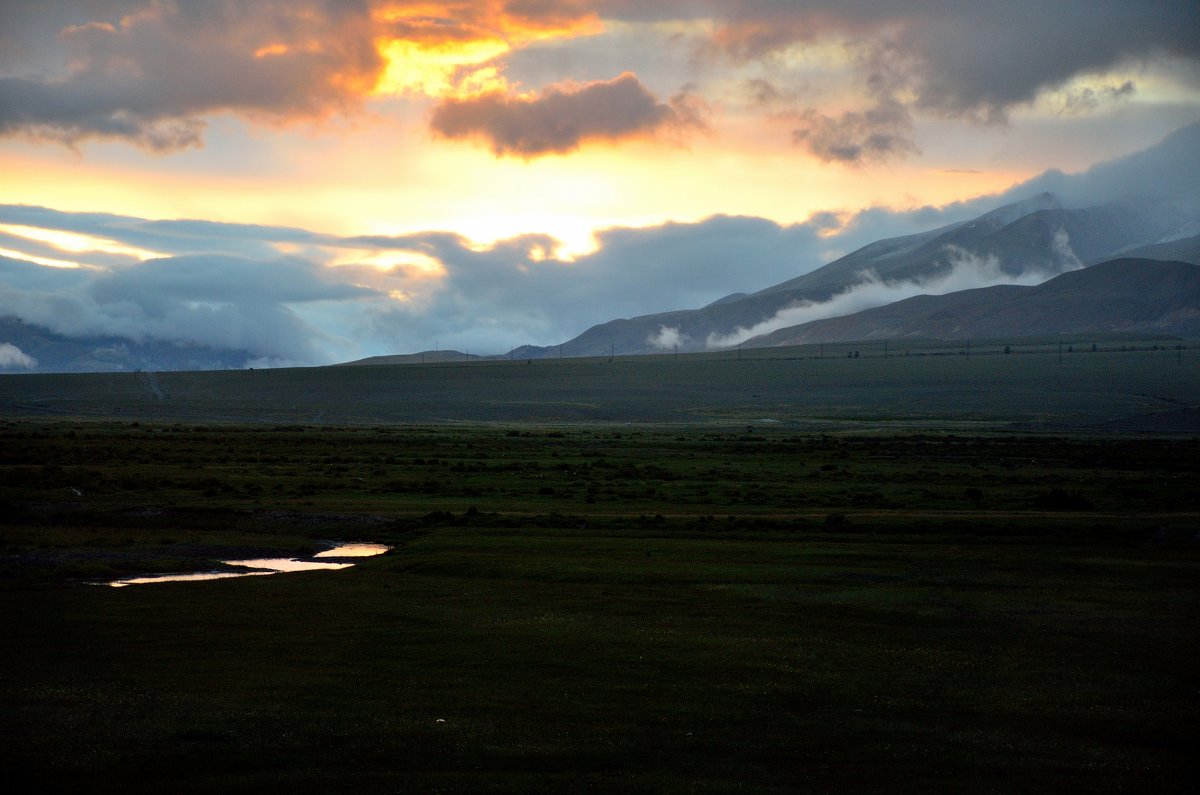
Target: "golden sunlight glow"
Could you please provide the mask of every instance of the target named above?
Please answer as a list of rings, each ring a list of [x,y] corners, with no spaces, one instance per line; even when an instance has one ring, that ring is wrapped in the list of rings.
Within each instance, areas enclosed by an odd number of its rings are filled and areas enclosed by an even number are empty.
[[[392,94],[419,93],[431,96],[468,96],[507,88],[507,83],[495,67],[482,65],[509,51],[509,47],[504,41],[492,40],[430,44],[398,39],[378,42],[379,51],[387,61],[387,66],[375,89],[376,93]]]
[[[264,46],[255,51],[254,58],[263,58],[273,56],[284,55],[290,50],[286,44],[279,43]]]
[[[48,267],[68,269],[78,269],[84,267],[78,263],[65,260],[48,258],[4,248],[0,248],[0,256],[31,262]]]
[[[445,275],[445,270],[442,264],[435,258],[420,252],[388,250],[355,250],[345,253],[330,265],[334,267],[349,265],[369,266],[384,271],[399,269],[406,271],[406,275],[421,278],[439,278]]]
[[[383,26],[393,25],[397,32],[383,35],[376,40],[376,47],[387,64],[373,91],[377,94],[402,94],[417,93],[435,97],[451,96],[464,97],[508,89],[509,85],[492,62],[515,48],[539,41],[595,34],[603,29],[596,13],[536,24],[531,20],[512,16],[498,0],[486,0],[475,5],[472,17],[450,24],[446,18],[447,11],[443,4],[407,4],[376,9],[375,20]]]
[[[311,39],[306,42],[287,44],[280,42],[265,45],[254,51],[254,57],[260,59],[275,56],[280,56],[295,52],[314,53],[321,53],[325,48],[319,39]]]
[[[45,243],[66,252],[80,253],[92,251],[129,256],[143,260],[166,256],[160,253],[127,245],[108,239],[80,233],[10,224],[0,224],[0,231],[27,239]],[[26,254],[25,259],[33,259]]]

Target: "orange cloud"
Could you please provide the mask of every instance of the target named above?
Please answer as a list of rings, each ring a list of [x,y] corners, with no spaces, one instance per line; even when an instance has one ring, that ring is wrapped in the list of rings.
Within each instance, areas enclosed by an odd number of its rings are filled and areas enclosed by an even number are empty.
[[[376,45],[387,64],[375,89],[376,93],[414,93],[437,97],[463,97],[508,90],[509,86],[494,61],[516,48],[551,38],[567,38],[599,32],[603,28],[595,13],[570,3],[540,2],[492,2],[428,3],[389,3],[375,9],[373,16],[378,26]]]
[[[597,15],[571,3],[527,2],[378,2],[346,3],[335,0],[231,0],[218,4],[183,4],[116,0],[114,10],[89,21],[58,28],[54,39],[28,43],[52,51],[66,49],[65,72],[0,73],[0,136],[17,135],[72,144],[92,138],[122,139],[150,149],[169,150],[201,145],[206,115],[233,113],[272,123],[321,119],[335,113],[353,111],[366,96],[376,93],[412,93],[436,97],[471,95],[508,88],[494,60],[515,48],[551,37],[579,35],[600,29]]]

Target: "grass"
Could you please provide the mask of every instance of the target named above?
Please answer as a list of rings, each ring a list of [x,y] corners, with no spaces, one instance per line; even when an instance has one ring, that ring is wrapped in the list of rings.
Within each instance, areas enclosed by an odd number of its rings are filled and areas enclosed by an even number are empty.
[[[1113,336],[1058,355],[1057,339],[973,345],[971,357],[931,342],[883,352],[861,344],[690,356],[194,373],[0,376],[0,764],[10,777],[68,791],[614,791],[1191,791],[1198,777],[1190,731],[1200,716],[1194,649],[1200,646],[1200,445],[1193,426],[1200,385],[1195,346]],[[386,541],[395,551],[344,571],[109,589],[95,585],[122,575],[211,568],[224,558],[309,554],[331,540]],[[1158,435],[1110,434],[1125,426]]]
[[[0,427],[0,734],[0,763],[11,776],[70,791],[562,791],[1188,791],[1196,780],[1192,730],[1200,714],[1194,651],[1200,644],[1199,443],[1195,439],[989,433],[803,433],[776,427],[288,426],[69,420],[12,420]],[[113,589],[88,585],[121,572],[197,568],[237,550],[311,551],[329,539],[384,541],[396,549],[348,570]]]
[[[399,553],[345,572],[123,589],[51,589],[22,594],[23,610],[7,614],[5,635],[21,653],[10,657],[4,679],[7,751],[48,786],[119,780],[133,789],[358,789],[722,791],[867,788],[911,790],[1184,789],[1194,773],[1188,728],[1195,723],[1196,557],[1193,548],[1108,549],[1099,561],[1090,546],[1020,542],[980,545],[867,537],[690,537],[588,533],[569,527],[524,533],[449,525],[415,539]]]
[[[188,373],[42,374],[0,376],[0,416],[109,418],[127,421],[333,425],[455,424],[674,424],[688,427],[779,423],[791,430],[815,431],[886,425],[907,429],[960,429],[967,432],[1004,427],[1075,429],[1125,418],[1196,406],[1200,399],[1200,347],[1194,343],[1129,337],[1092,342],[1067,341],[1072,353],[1059,354],[1055,340],[1012,341],[1013,355],[1003,355],[1004,341],[975,342],[968,357],[965,346],[913,341],[884,354],[880,343],[769,349],[690,355],[425,364]]]

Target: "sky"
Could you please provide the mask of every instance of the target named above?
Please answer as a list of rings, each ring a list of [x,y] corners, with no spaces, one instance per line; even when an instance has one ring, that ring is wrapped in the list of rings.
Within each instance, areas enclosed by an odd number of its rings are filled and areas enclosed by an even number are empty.
[[[1002,3],[955,0],[686,0],[489,0],[446,2],[387,0],[0,0],[0,313],[70,336],[108,335],[224,346],[248,351],[259,365],[317,364],[438,347],[497,354],[523,344],[553,345],[612,318],[693,307],[795,277],[877,239],[966,219],[1041,185],[1050,169],[1073,175],[1142,150],[1200,119],[1200,4],[1190,0],[1006,0]],[[34,368],[27,354],[0,338],[0,368]]]

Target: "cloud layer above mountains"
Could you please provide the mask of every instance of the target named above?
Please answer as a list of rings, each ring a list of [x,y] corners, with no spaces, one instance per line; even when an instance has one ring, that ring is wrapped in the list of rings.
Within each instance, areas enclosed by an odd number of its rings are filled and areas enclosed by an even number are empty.
[[[1057,164],[1073,170],[1143,145],[1200,115],[1200,6],[1190,0],[1011,2],[833,0],[432,0],[71,0],[0,2],[0,299],[0,317],[13,316],[77,338],[94,335],[187,342],[240,350],[272,362],[318,363],[435,346],[499,352],[520,344],[553,344],[610,318],[692,307],[794,277],[874,240],[963,220],[1024,193],[1051,190],[1078,207],[1134,190],[1187,193],[1196,173],[1194,136],[1164,155],[1075,177],[1051,172],[1004,196],[981,197]]]
[[[72,337],[111,335],[133,340],[158,339],[249,351],[253,359],[274,363],[320,364],[363,356],[443,347],[497,354],[523,344],[554,345],[608,319],[702,306],[733,292],[759,289],[798,275],[874,241],[966,220],[994,207],[1050,187],[1075,206],[1094,205],[1129,194],[1140,201],[1168,199],[1197,213],[1200,191],[1189,176],[1200,170],[1200,125],[1192,125],[1154,149],[1075,175],[1049,173],[1000,195],[942,207],[899,212],[876,208],[850,214],[822,213],[790,226],[752,217],[715,216],[696,223],[671,223],[645,228],[612,228],[597,234],[598,250],[572,260],[557,257],[558,241],[546,235],[524,235],[481,246],[450,232],[427,232],[398,236],[339,236],[287,227],[190,221],[155,221],[113,214],[71,213],[18,205],[0,206],[0,313]],[[853,310],[923,291],[942,291],[1003,281],[997,274],[965,267],[952,272],[960,281],[910,287],[905,294],[866,279],[835,306],[801,307],[770,326]],[[716,343],[735,343],[765,328],[739,331]]]

